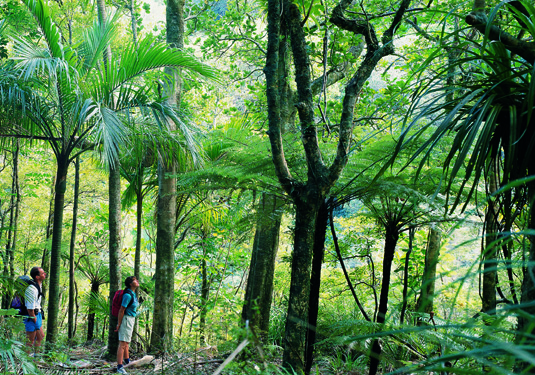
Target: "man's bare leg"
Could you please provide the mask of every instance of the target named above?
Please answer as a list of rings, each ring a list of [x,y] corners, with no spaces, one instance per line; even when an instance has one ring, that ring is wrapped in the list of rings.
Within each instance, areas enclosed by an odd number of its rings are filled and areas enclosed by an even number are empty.
[[[26,332],[27,338],[27,352],[28,354],[32,353],[34,345],[34,342],[36,338],[37,334],[38,331],[28,332],[28,331]]]
[[[129,344],[128,342],[124,342],[125,345],[124,346],[123,359],[125,359],[129,358]]]
[[[41,344],[44,338],[44,331],[42,326],[38,331],[35,331],[36,335],[35,336],[35,343],[34,345],[36,352],[41,345]]]
[[[117,353],[117,363],[118,365],[122,365],[124,356],[124,346],[126,343],[122,341],[119,341],[119,345]]]

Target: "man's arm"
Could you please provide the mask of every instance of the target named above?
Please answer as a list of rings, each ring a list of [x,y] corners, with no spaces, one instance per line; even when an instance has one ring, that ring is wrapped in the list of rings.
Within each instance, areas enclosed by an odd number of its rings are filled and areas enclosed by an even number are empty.
[[[37,320],[34,309],[36,308],[38,296],[38,291],[36,287],[32,285],[31,285],[29,286],[28,286],[25,292],[25,303],[28,313],[29,317],[31,318],[35,321]]]
[[[119,329],[121,325],[124,315],[126,308],[123,306],[121,306],[121,307],[118,314],[118,324],[115,331],[117,332]]]

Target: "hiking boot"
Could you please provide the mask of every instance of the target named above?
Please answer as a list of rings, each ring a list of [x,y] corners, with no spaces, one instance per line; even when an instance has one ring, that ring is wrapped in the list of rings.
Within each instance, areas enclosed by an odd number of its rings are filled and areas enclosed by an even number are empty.
[[[118,368],[116,372],[119,373],[123,374],[127,374],[126,369],[125,371],[124,367],[120,367],[122,368]]]

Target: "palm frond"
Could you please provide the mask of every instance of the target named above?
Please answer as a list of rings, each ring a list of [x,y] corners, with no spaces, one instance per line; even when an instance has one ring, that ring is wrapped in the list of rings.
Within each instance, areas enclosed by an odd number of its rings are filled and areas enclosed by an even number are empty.
[[[78,52],[81,66],[79,70],[82,76],[88,73],[102,61],[104,51],[112,42],[116,34],[117,28],[117,22],[120,16],[120,12],[117,12],[110,17],[110,21],[103,25],[96,21],[94,22],[92,26],[84,31],[83,37],[83,41],[80,45]]]

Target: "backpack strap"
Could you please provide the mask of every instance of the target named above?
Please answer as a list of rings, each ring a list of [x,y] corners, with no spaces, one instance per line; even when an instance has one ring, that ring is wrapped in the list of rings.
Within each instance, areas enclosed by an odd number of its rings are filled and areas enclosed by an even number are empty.
[[[131,299],[128,304],[126,308],[125,306],[125,310],[132,305],[135,297],[134,291],[133,293],[132,290],[128,288],[125,288],[123,292],[123,297],[125,293],[127,293],[131,295]]]
[[[38,296],[37,298],[45,296],[43,294],[40,286],[34,279],[30,279],[29,284],[29,285],[33,285],[37,290],[38,292]]]

